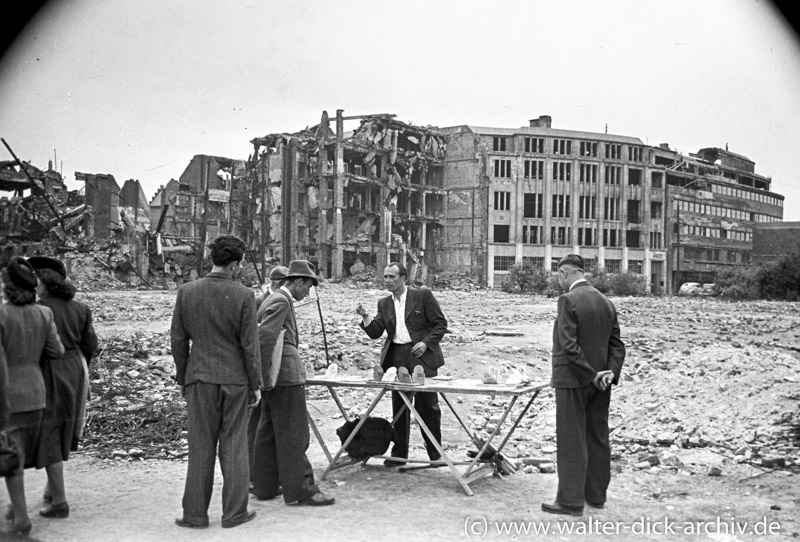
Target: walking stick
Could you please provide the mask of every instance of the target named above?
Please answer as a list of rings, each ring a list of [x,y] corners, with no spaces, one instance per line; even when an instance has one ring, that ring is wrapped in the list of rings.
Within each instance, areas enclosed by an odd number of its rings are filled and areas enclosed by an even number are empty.
[[[325,347],[326,361],[326,368],[330,365],[330,360],[328,350],[328,346],[325,327],[324,320],[321,309],[321,306],[318,293],[315,287],[316,299],[322,328],[324,347]]]

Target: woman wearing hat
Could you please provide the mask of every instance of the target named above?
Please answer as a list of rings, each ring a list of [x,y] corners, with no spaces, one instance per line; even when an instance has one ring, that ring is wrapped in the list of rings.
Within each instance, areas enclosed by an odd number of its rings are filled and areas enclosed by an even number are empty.
[[[37,277],[33,268],[24,258],[14,257],[0,272],[4,304],[0,305],[0,346],[5,350],[8,373],[8,397],[10,417],[6,432],[9,440],[20,456],[20,466],[14,474],[6,477],[6,485],[11,502],[5,518],[13,523],[13,532],[25,534],[31,531],[31,524],[27,511],[24,484],[24,468],[33,466],[34,453],[37,447],[46,400],[45,384],[40,367],[40,360],[43,354],[58,358],[65,353],[58,335],[52,312],[49,308],[35,304],[36,297]]]
[[[52,310],[57,330],[65,349],[63,356],[46,359],[41,366],[47,391],[47,404],[42,425],[42,433],[36,456],[36,468],[46,467],[48,482],[44,497],[49,504],[39,512],[43,517],[64,518],[69,516],[69,506],[66,500],[63,470],[63,461],[68,460],[70,451],[76,451],[83,426],[88,390],[88,364],[98,345],[97,336],[93,327],[91,310],[84,304],[73,299],[77,289],[67,279],[65,266],[61,261],[53,258],[36,256],[27,259],[39,276],[37,291],[41,304]]]

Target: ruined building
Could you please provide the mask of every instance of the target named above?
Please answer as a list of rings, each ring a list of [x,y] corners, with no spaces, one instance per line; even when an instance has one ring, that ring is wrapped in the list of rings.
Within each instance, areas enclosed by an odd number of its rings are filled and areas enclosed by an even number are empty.
[[[577,252],[585,258],[590,271],[601,269],[613,274],[626,271],[644,275],[653,293],[672,292],[684,281],[712,282],[716,271],[723,266],[746,263],[752,244],[752,224],[781,219],[783,197],[770,192],[771,179],[755,174],[753,161],[720,149],[703,149],[695,155],[686,157],[666,147],[649,147],[636,137],[557,129],[549,116],[541,116],[524,127],[513,129],[460,126],[441,129],[449,136],[445,172],[446,207],[442,264],[447,269],[468,271],[479,276],[490,287],[500,287],[512,265],[525,262],[552,272],[561,256]]]
[[[438,267],[440,263],[444,214],[445,134],[432,127],[419,127],[396,120],[394,115],[345,116],[338,109],[334,120],[324,111],[320,124],[296,133],[276,133],[252,140],[254,151],[248,165],[260,190],[254,199],[254,215],[262,218],[254,236],[257,246],[263,249],[262,259],[285,263],[298,257],[314,262],[323,276],[336,279],[345,277],[353,266],[369,265],[381,270],[391,260],[407,261],[410,278],[424,280],[430,266]],[[345,122],[357,124],[351,130],[345,131]]]

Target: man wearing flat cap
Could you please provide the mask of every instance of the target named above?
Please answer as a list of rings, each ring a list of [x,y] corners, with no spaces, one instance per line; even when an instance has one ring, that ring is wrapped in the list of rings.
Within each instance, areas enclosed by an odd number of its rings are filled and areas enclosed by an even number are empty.
[[[289,271],[288,267],[280,266],[276,266],[271,271],[269,276],[270,282],[265,292],[256,295],[255,306],[257,311],[263,304],[266,299],[277,291],[284,282]],[[253,480],[255,439],[261,416],[261,408],[251,409],[248,425],[248,447],[250,471],[250,491],[254,491]]]
[[[276,266],[271,271],[269,276],[270,282],[266,291],[260,294],[256,295],[256,309],[258,310],[266,299],[279,288],[289,272],[288,268],[281,266]]]
[[[260,500],[270,500],[282,493],[285,502],[316,506],[334,504],[334,498],[324,495],[315,483],[312,467],[306,455],[310,441],[305,394],[306,371],[298,350],[298,330],[293,303],[306,297],[311,287],[318,285],[318,279],[311,263],[302,259],[290,262],[284,284],[262,304],[258,311],[259,337],[264,375],[270,374],[271,360],[280,332],[284,330],[280,367],[274,387],[262,390],[261,417],[255,441],[254,466],[252,474],[255,497]]]

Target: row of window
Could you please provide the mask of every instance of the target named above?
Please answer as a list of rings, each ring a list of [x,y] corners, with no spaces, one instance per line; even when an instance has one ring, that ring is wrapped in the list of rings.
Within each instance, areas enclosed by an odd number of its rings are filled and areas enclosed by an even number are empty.
[[[514,256],[495,256],[493,263],[493,271],[508,271],[514,265],[516,261]],[[622,269],[622,260],[618,259],[605,259],[604,264],[604,270],[608,273],[620,273]],[[522,263],[540,269],[545,267],[545,259],[542,257],[522,257]],[[642,275],[643,265],[643,260],[628,260],[628,272]],[[585,259],[586,272],[592,272],[596,270],[597,264],[594,259]],[[552,258],[550,266],[550,271],[554,273],[558,271],[558,259]]]
[[[545,154],[546,150],[546,139],[537,137],[524,137],[524,153]],[[551,148],[552,154],[559,155],[573,155],[573,141],[568,139],[561,139],[553,138]],[[578,156],[598,157],[598,141],[578,141]],[[605,158],[623,160],[622,144],[605,143]],[[639,146],[627,146],[627,161],[644,162],[644,148]],[[494,136],[492,148],[496,152],[505,152],[509,150],[508,137]]]
[[[620,231],[616,229],[607,229],[587,228],[579,227],[578,232],[578,246],[597,246],[616,247],[621,246],[622,236]],[[522,244],[544,244],[544,230],[542,225],[522,225]],[[550,240],[553,245],[560,245],[567,246],[572,244],[572,228],[568,226],[551,226]],[[496,224],[493,228],[493,243],[510,243],[510,225]],[[627,246],[639,248],[639,231],[628,231],[629,238]],[[661,236],[660,232],[655,232],[660,234],[655,238],[651,235],[651,248],[660,249]],[[658,245],[653,246],[654,241],[658,241]]]
[[[673,209],[696,214],[715,216],[740,220],[759,222],[770,222],[779,221],[779,218],[768,215],[716,205],[693,202],[681,200],[673,200]]]
[[[526,193],[523,196],[523,218],[544,218],[543,209],[544,194]],[[550,210],[552,218],[571,218],[571,196],[563,194],[553,194]],[[580,196],[579,203],[579,218],[586,219],[596,219],[596,196]],[[604,205],[603,210],[603,219],[608,220],[620,220],[620,200],[616,198],[603,198]],[[494,211],[510,211],[511,192],[497,190],[494,194]],[[639,223],[639,200],[629,200],[628,211],[628,220],[634,223]],[[654,218],[660,218],[661,202],[653,202],[650,207]]]
[[[695,247],[683,247],[683,258],[687,260],[706,262],[723,262],[722,254],[725,253],[724,261],[728,263],[748,263],[750,254],[739,251],[727,250],[723,251],[715,248]]]
[[[673,224],[673,232],[677,234],[697,236],[721,239],[725,239],[744,242],[752,242],[752,231],[730,230],[722,228],[707,227],[681,224],[679,229],[678,224]]]
[[[783,200],[770,195],[736,188],[731,186],[712,184],[712,192],[744,199],[749,199],[777,206],[783,206]]]
[[[541,160],[523,160],[523,179],[543,180],[545,175],[545,162]],[[565,162],[553,161],[552,166],[552,181],[572,181],[572,162]],[[511,159],[493,159],[493,172],[495,178],[512,178]],[[596,183],[598,179],[598,164],[580,164],[580,172],[579,181],[586,183]],[[622,166],[606,165],[604,183],[614,185],[622,184]],[[628,185],[641,185],[641,169],[629,169]]]

